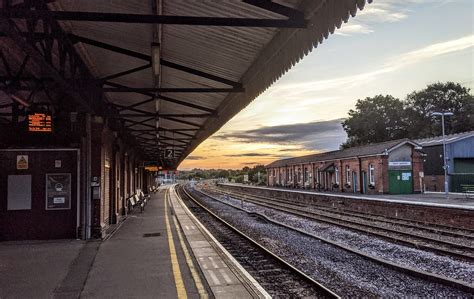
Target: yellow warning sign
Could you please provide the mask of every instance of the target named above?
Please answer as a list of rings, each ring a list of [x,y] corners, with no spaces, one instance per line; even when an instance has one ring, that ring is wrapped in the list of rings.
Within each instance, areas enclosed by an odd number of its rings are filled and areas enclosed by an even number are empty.
[[[17,170],[24,170],[28,169],[28,156],[26,155],[17,155]]]

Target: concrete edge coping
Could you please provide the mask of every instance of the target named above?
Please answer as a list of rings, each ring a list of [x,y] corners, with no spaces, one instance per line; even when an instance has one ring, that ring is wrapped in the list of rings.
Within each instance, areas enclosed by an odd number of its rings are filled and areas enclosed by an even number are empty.
[[[374,201],[395,203],[425,206],[457,209],[470,210],[474,210],[474,206],[467,206],[452,204],[433,203],[429,202],[411,201],[380,198],[375,198],[360,196],[355,196],[335,194],[319,192],[311,192],[302,190],[282,189],[268,187],[254,186],[250,186],[238,184],[226,183],[221,183],[221,185],[226,186],[248,188],[276,191],[284,192],[297,193],[312,195],[320,195],[329,197],[353,199]]]
[[[268,299],[272,298],[268,293],[239,263],[205,227],[192,213],[184,203],[177,193],[175,189],[176,184],[171,187],[170,192],[180,205],[185,212],[191,219],[196,225],[199,229],[204,235],[207,240],[210,240],[211,245],[221,257],[224,256],[227,261],[223,261],[229,266],[229,269],[236,275],[239,280],[244,280],[242,284],[249,286],[256,295],[260,298],[264,298]],[[175,201],[174,203],[173,198],[171,201],[174,207]],[[213,244],[216,246],[212,246]]]

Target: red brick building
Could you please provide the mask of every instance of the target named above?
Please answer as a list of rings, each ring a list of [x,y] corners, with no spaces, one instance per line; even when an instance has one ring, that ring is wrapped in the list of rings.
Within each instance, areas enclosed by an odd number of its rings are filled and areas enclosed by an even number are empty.
[[[396,194],[421,192],[421,178],[423,171],[423,165],[421,148],[415,143],[406,139],[386,142],[371,145],[328,152],[276,161],[266,166],[269,186],[277,186],[293,188],[314,189],[322,191],[331,191],[373,194],[389,193]]]

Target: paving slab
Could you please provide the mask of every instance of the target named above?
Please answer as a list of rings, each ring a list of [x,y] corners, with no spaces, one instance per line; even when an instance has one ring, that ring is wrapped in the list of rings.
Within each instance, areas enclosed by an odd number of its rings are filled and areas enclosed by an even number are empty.
[[[241,298],[270,297],[264,289],[237,262],[218,242],[193,215],[177,195],[174,188],[170,189],[170,200],[173,206],[174,212],[178,220],[195,258],[213,294],[217,298]]]
[[[170,209],[165,209],[163,191],[152,196],[143,213],[139,212],[128,217],[120,229],[118,229],[112,237],[102,243],[91,270],[81,296],[83,298],[178,298],[172,265],[165,219],[165,212],[171,217]],[[175,230],[173,237],[182,277],[188,298],[199,298],[199,295],[177,239]],[[145,237],[144,234],[153,234],[153,237]],[[170,227],[174,226],[171,221]]]
[[[55,241],[34,241],[12,242],[0,242],[0,298],[52,298],[55,290],[61,283],[67,275],[71,267],[86,243],[85,241],[71,240],[59,240]]]

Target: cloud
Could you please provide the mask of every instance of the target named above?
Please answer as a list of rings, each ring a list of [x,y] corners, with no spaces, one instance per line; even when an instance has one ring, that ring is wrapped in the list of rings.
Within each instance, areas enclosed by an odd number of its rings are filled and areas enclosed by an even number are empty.
[[[411,51],[394,58],[392,62],[388,65],[397,66],[402,66],[416,63],[422,60],[429,59],[434,57],[464,50],[474,47],[474,35],[470,35],[461,38],[444,42],[433,44],[417,50]]]
[[[341,125],[342,119],[337,119],[326,121],[319,121],[307,123],[294,124],[271,126],[266,126],[256,129],[243,131],[221,132],[212,138],[228,141],[242,143],[265,143],[292,146],[294,151],[294,145],[307,150],[332,150],[336,149],[346,140],[347,136]],[[267,156],[267,154],[251,153],[260,156]]]
[[[344,36],[348,36],[356,34],[368,34],[374,32],[368,25],[362,24],[346,24],[348,25],[343,25],[335,34]]]
[[[282,98],[292,98],[297,99],[302,97],[306,94],[312,94],[323,91],[331,90],[346,89],[359,86],[370,81],[374,81],[378,76],[401,69],[401,68],[440,56],[465,50],[474,47],[474,35],[469,35],[464,37],[452,40],[432,44],[425,47],[404,53],[388,59],[386,63],[374,70],[368,72],[347,76],[342,76],[335,78],[323,80],[311,81],[281,85],[273,90]],[[330,98],[326,100],[335,100]]]
[[[189,156],[185,159],[190,160],[202,160],[206,159],[206,157],[198,156]]]
[[[231,154],[223,155],[226,157],[261,157],[274,156],[274,155],[266,153],[244,153],[240,154]]]
[[[343,24],[341,28],[335,32],[335,34],[345,36],[351,36],[357,34],[366,34],[374,32],[373,26],[378,24],[399,22],[409,17],[410,13],[413,13],[417,5],[424,4],[431,4],[439,6],[452,2],[452,0],[446,0],[442,1],[438,0],[406,0],[402,1],[398,0],[380,0],[368,5],[366,5],[364,9],[358,13],[356,18],[345,24]]]

